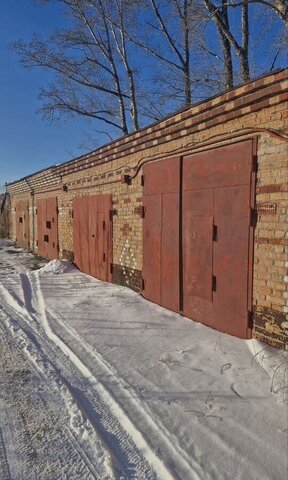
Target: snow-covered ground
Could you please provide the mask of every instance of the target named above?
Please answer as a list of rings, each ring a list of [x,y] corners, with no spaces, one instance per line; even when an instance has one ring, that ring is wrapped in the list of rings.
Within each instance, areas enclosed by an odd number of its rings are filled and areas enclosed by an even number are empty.
[[[10,241],[1,241],[0,249],[0,480],[84,480],[88,479],[111,480],[287,480],[287,417],[288,373],[287,354],[253,340],[243,341],[210,329],[146,301],[139,295],[124,287],[104,283],[82,273],[67,262],[53,261],[48,264],[16,247]]]

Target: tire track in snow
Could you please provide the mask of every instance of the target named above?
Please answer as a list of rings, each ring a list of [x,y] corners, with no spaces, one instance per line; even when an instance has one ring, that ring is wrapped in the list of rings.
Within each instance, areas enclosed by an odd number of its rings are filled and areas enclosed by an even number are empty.
[[[152,434],[157,436],[160,441],[164,444],[169,454],[170,467],[172,471],[174,466],[174,474],[177,479],[177,470],[181,469],[186,471],[187,478],[200,479],[204,477],[207,480],[211,479],[207,472],[204,472],[200,465],[185,452],[178,443],[177,438],[167,431],[164,426],[151,417],[150,409],[147,405],[143,405],[138,398],[136,392],[131,385],[122,378],[118,376],[112,366],[103,358],[101,354],[88,344],[72,327],[68,325],[63,318],[56,313],[49,307],[45,307],[48,315],[64,328],[69,335],[83,346],[87,354],[91,356],[110,378],[112,377],[113,384],[117,384],[117,388],[122,399],[122,403],[125,404],[126,410],[129,410],[130,406],[136,410],[138,415],[142,417],[142,420],[149,428]]]
[[[135,426],[116,400],[104,386],[103,384],[95,379],[92,373],[87,367],[62,339],[55,334],[50,327],[46,311],[46,307],[40,284],[39,273],[35,271],[34,276],[36,283],[36,296],[38,303],[38,311],[42,317],[43,327],[46,334],[63,352],[90,383],[94,388],[94,396],[96,391],[98,395],[97,402],[93,397],[92,404],[94,411],[101,413],[96,426],[99,430],[100,424],[104,421],[104,425],[106,432],[102,430],[102,436],[108,437],[108,445],[113,445],[113,449],[117,459],[124,463],[124,474],[126,467],[130,470],[128,478],[131,478],[131,470],[135,469],[136,478],[148,480],[153,478],[157,478],[165,480],[174,480],[170,472],[152,450],[141,433]],[[84,406],[82,397],[82,404],[89,419],[89,412],[91,405],[90,401]],[[83,385],[83,392],[88,391]],[[32,277],[29,275],[30,283]]]
[[[61,443],[66,449],[68,441],[70,448],[70,456],[69,463],[76,466],[79,464],[76,457],[80,458],[86,469],[90,480],[114,480],[115,477],[112,469],[109,464],[107,451],[103,449],[101,442],[96,437],[95,447],[90,458],[85,451],[93,439],[94,432],[84,419],[73,397],[62,380],[57,367],[54,367],[46,355],[31,341],[32,335],[27,334],[27,329],[20,327],[21,320],[8,312],[0,312],[3,323],[15,340],[17,345],[21,351],[25,352],[30,363],[50,391],[55,402],[59,401],[59,396],[66,406],[70,419],[70,425],[66,429],[61,427]],[[25,418],[23,417],[24,425],[22,429],[24,436],[17,449],[26,457],[33,440],[29,436],[28,430],[25,426]],[[97,462],[96,468],[94,462],[95,458]],[[84,479],[89,478],[81,476],[81,480]],[[70,430],[70,434],[66,433]]]
[[[43,306],[42,290],[32,285],[34,298],[38,298],[38,305],[44,331],[47,337],[53,341],[54,346],[53,353],[55,354],[55,345],[63,351],[66,361],[61,361],[61,370],[65,365],[65,379],[63,374],[61,380],[68,389],[80,408],[91,422],[97,433],[101,436],[114,459],[117,467],[118,478],[123,480],[134,479],[152,480],[156,479],[171,480],[176,480],[149,447],[142,435],[134,426],[118,404],[101,384],[96,382],[91,373],[72,351],[66,346],[64,342],[51,331],[45,310],[40,311]],[[33,333],[30,337],[35,336],[42,349],[47,351],[52,350],[51,342],[47,342],[44,337],[34,330],[29,321],[36,319],[1,285],[1,291],[6,304],[6,309],[17,315],[17,322],[20,326],[26,318],[26,334],[28,324]],[[85,378],[81,382],[75,375],[75,371],[71,372],[71,366],[67,366],[67,357]],[[69,375],[73,378],[74,387],[68,380]],[[94,380],[94,385],[91,385],[91,380]]]
[[[13,395],[15,385],[9,381],[9,395],[5,394],[10,420],[7,427],[10,432],[7,439],[13,459],[13,473],[10,480],[37,480],[41,478],[50,478],[56,480],[68,479],[87,480],[115,480],[114,474],[111,469],[103,468],[100,454],[105,452],[98,447],[99,456],[93,456],[97,461],[96,468],[86,453],[87,444],[76,438],[78,432],[67,434],[67,411],[64,412],[64,417],[59,415],[59,399],[64,406],[67,396],[59,394],[59,390],[63,392],[59,381],[54,372],[54,379],[50,368],[49,377],[43,373],[49,366],[41,354],[27,338],[14,315],[12,319],[7,313],[0,310],[0,327],[3,340],[11,339],[14,352],[17,346],[17,351],[22,353],[24,372],[28,372],[27,364],[32,367],[30,373],[34,372],[42,382],[32,385],[26,386],[24,392],[18,377],[22,371],[19,367],[19,362],[15,364],[13,351],[7,364],[10,368],[9,373],[13,375],[17,374],[17,395]],[[42,385],[41,392],[48,390],[45,396],[46,401],[39,410],[39,395],[37,408],[33,415],[37,400],[33,392],[33,386],[37,389],[37,385]],[[47,449],[47,455],[42,456],[43,448]],[[28,400],[32,394],[33,401]],[[59,446],[62,450],[59,457]],[[55,468],[55,461],[59,465]],[[88,431],[88,435],[94,432]]]
[[[165,445],[165,449],[169,455],[169,469],[173,474],[174,479],[183,477],[178,473],[181,471],[185,478],[196,480],[204,478],[208,480],[210,479],[209,473],[203,471],[203,469],[196,459],[191,458],[181,447],[178,443],[178,439],[165,429],[164,425],[152,418],[149,407],[143,405],[139,400],[135,391],[130,384],[116,374],[111,365],[78,334],[64,321],[62,317],[55,313],[51,308],[47,307],[41,290],[40,277],[37,271],[36,275],[37,279],[38,292],[41,291],[43,304],[42,307],[45,311],[46,318],[48,323],[47,315],[63,326],[68,334],[69,334],[86,349],[87,353],[93,358],[104,372],[104,374],[113,378],[113,383],[117,385],[118,390],[127,413],[132,408],[136,411],[143,424],[148,427],[148,435],[151,440],[151,435],[157,438],[158,442],[156,449],[159,447],[159,443]],[[65,344],[65,348],[68,346],[62,337],[61,342]],[[32,285],[34,273],[31,277],[28,273]],[[49,326],[50,331],[56,336],[51,327]],[[77,355],[77,362],[81,361]],[[109,395],[115,398],[109,391]],[[36,298],[40,298],[38,294]],[[93,374],[89,371],[92,377]],[[134,394],[131,394],[131,389]]]
[[[0,480],[12,480],[8,461],[5,446],[4,439],[2,433],[1,426],[0,428]]]

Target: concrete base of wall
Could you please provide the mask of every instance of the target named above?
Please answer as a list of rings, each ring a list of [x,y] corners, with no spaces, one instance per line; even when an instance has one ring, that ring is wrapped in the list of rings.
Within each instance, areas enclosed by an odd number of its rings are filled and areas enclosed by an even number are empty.
[[[127,267],[113,264],[113,268],[112,279],[113,283],[119,284],[130,288],[138,292],[141,291],[142,285],[142,272],[138,270],[129,268]]]
[[[288,323],[285,314],[265,307],[255,307],[253,314],[254,327],[253,332],[253,337],[258,339],[262,341],[275,347],[288,350],[287,339]]]

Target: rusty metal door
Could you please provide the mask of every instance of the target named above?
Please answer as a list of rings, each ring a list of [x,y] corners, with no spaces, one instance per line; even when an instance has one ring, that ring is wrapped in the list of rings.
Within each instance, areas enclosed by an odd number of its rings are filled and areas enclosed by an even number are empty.
[[[179,232],[180,170],[180,158],[173,158],[143,166],[144,184],[144,190],[143,201],[145,214],[143,228],[143,281],[144,285],[143,296],[153,302],[175,311],[179,311],[180,300],[179,269]]]
[[[25,201],[20,201],[15,204],[15,210],[16,232],[16,243],[23,248],[28,249],[30,246],[30,239],[29,216],[29,201],[23,200]]]
[[[214,205],[214,221],[217,228],[217,239],[214,243],[213,267],[214,277],[213,308],[213,326],[222,331],[241,337],[246,338],[248,305],[249,245],[250,215],[250,185],[242,185],[233,187],[219,188],[215,190]]]
[[[183,313],[189,317],[222,331],[243,338],[249,337],[250,333],[248,322],[251,293],[251,243],[253,239],[253,230],[251,224],[251,206],[253,206],[253,141],[249,140],[185,158],[183,164]]]
[[[111,281],[112,247],[112,233],[111,208],[111,195],[94,195],[87,197],[75,197],[73,200],[73,240],[74,262],[80,270],[95,277],[105,281]]]
[[[211,323],[212,297],[211,281],[213,272],[213,256],[212,243],[213,221],[213,190],[183,191],[183,293],[182,308],[185,315],[197,321],[202,321],[205,317],[207,325]]]
[[[57,197],[51,197],[49,198],[37,200],[37,232],[38,250],[38,254],[49,259],[53,259],[58,258],[59,254],[58,235],[58,214]]]

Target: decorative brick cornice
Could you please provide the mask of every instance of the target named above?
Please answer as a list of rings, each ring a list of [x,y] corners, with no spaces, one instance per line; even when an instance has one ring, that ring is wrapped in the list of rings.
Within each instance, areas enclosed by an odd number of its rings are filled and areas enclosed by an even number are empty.
[[[288,100],[288,69],[272,74],[236,88],[231,91],[221,94],[214,98],[193,106],[160,122],[135,133],[122,138],[84,156],[56,167],[63,175],[92,166],[126,156],[130,153],[140,152],[189,135],[200,132],[238,118],[249,113],[253,113],[268,107]]]
[[[288,70],[284,69],[267,75],[260,78],[190,107],[146,128],[124,137],[87,154],[54,167],[53,170],[55,183],[60,183],[60,178],[65,175],[124,157],[132,153],[140,152],[189,135],[206,131],[211,128],[238,118],[244,115],[256,112],[264,108],[284,102],[288,99]],[[9,191],[30,191],[24,184],[28,180],[32,185],[32,179],[36,174],[21,180],[22,184],[15,187],[20,182],[15,182],[9,185]],[[45,187],[50,173],[44,170],[40,176],[46,178]],[[35,188],[40,188],[40,179],[35,184]]]

